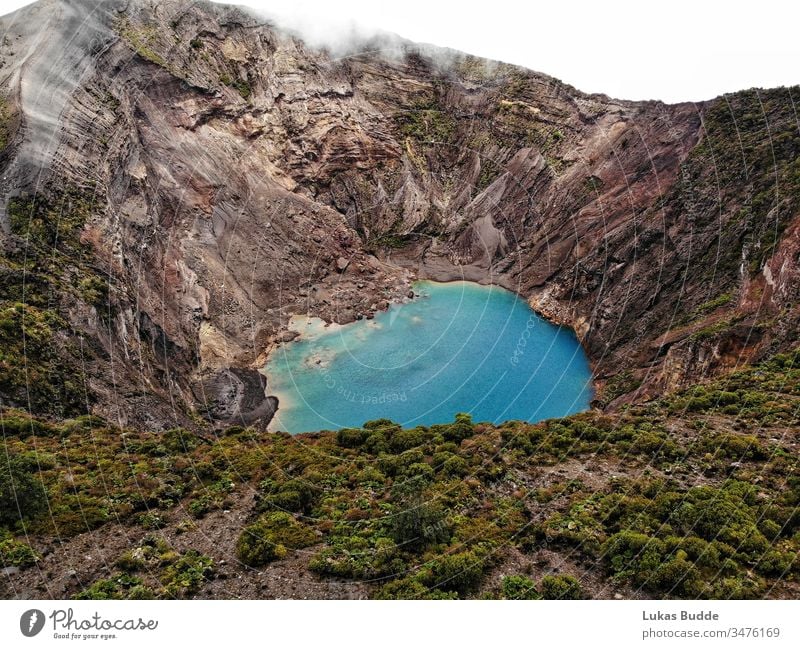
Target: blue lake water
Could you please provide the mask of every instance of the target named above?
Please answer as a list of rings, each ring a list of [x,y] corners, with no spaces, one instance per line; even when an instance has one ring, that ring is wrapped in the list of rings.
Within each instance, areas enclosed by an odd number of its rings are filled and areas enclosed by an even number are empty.
[[[371,419],[388,418],[407,427],[451,422],[457,412],[471,413],[474,421],[500,422],[513,419],[533,422],[586,410],[592,397],[591,371],[585,355],[572,330],[551,325],[533,312],[524,300],[504,289],[465,282],[437,283],[425,281],[413,285],[419,296],[407,304],[397,304],[369,319],[342,326],[326,327],[317,319],[295,319],[292,326],[301,333],[300,338],[275,350],[266,367],[270,393],[279,397],[279,409],[269,429],[295,433],[360,426]]]

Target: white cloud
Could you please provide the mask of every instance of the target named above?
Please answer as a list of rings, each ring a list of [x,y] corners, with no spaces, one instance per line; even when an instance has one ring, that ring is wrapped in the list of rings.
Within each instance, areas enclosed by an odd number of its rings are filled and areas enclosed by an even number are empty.
[[[657,4],[631,0],[610,0],[603,2],[493,0],[450,2],[411,0],[383,3],[372,0],[245,0],[241,3],[280,17],[313,40],[338,45],[350,37],[353,30],[361,34],[377,29],[393,32],[411,40],[427,42],[525,66],[557,77],[587,92],[600,92],[626,99],[662,99],[666,101],[694,101],[753,86],[767,87],[800,83],[800,40],[796,36],[800,4],[776,0],[718,3],[699,0],[674,0]],[[19,0],[0,0],[0,14],[26,3]]]

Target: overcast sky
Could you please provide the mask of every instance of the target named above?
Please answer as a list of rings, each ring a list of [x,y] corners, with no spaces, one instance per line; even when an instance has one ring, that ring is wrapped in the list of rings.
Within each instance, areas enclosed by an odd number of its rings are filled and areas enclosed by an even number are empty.
[[[601,92],[624,99],[700,100],[751,86],[767,87],[800,84],[800,36],[798,32],[799,3],[792,0],[762,0],[746,3],[705,0],[670,0],[657,3],[640,0],[614,0],[587,2],[519,0],[492,0],[449,2],[430,0],[399,0],[389,3],[372,0],[247,0],[242,3],[279,16],[319,38],[338,38],[355,24],[359,30],[384,29],[410,39],[450,47],[481,56],[519,64],[559,78],[587,92]],[[28,3],[24,0],[0,0],[0,14]]]

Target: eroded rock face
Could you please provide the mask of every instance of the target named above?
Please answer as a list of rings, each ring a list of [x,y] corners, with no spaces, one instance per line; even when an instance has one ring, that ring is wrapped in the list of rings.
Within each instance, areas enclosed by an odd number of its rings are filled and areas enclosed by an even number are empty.
[[[264,398],[267,385],[265,377],[257,371],[245,368],[224,368],[207,374],[198,383],[195,395],[196,401],[204,406],[202,413],[213,421],[225,424],[264,427],[270,422],[278,404],[277,399],[273,397]]]
[[[334,58],[240,9],[181,0],[85,3],[69,0],[46,0],[0,22],[12,46],[3,46],[0,80],[8,114],[19,115],[0,159],[4,175],[0,204],[7,259],[18,257],[22,237],[8,209],[18,197],[43,196],[56,203],[67,187],[94,198],[79,230],[90,263],[108,283],[107,318],[96,315],[100,307],[54,283],[69,335],[81,341],[92,410],[122,421],[155,427],[187,424],[198,414],[222,425],[266,423],[276,407],[258,370],[270,348],[284,340],[289,317],[306,313],[341,323],[370,315],[375,306],[404,298],[414,277],[492,281],[517,291],[547,317],[575,328],[594,364],[599,381],[632,367],[643,382],[639,395],[678,385],[797,339],[797,215],[794,195],[756,216],[765,224],[778,209],[776,241],[753,241],[754,226],[737,216],[764,187],[742,187],[726,176],[715,189],[702,123],[709,114],[725,128],[718,102],[669,106],[655,102],[626,102],[582,93],[556,80],[518,68],[396,40],[365,43],[345,58]],[[753,272],[726,263],[715,276],[713,251],[731,248],[745,266],[770,245]],[[766,123],[781,121],[790,97],[777,94],[764,114]],[[738,327],[701,336],[697,333],[725,319]],[[796,157],[794,139],[777,158],[780,166]],[[61,41],[69,43],[69,57],[47,54]],[[58,98],[45,108],[33,88]],[[780,326],[762,332],[763,318],[779,318]],[[81,38],[68,40],[72,24],[82,24]],[[759,334],[741,336],[748,326]]]

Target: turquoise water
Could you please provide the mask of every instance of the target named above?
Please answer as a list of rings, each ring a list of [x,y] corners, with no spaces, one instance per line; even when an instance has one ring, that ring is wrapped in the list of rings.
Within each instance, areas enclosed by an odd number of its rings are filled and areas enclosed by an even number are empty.
[[[293,324],[302,337],[275,350],[266,367],[270,393],[278,396],[280,404],[270,429],[294,433],[359,426],[372,419],[388,418],[407,427],[451,422],[457,412],[471,413],[474,420],[498,423],[511,419],[536,421],[586,410],[592,397],[590,366],[573,332],[548,323],[533,312],[524,300],[503,289],[466,282],[439,283],[418,281],[414,288],[421,296],[406,304],[397,304],[374,318],[342,326],[324,327],[319,320],[296,319]]]

